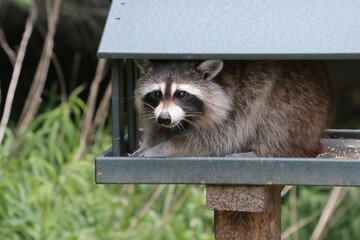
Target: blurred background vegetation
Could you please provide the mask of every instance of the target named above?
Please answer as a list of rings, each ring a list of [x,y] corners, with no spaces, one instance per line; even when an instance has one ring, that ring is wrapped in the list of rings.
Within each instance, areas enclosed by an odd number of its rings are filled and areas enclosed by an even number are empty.
[[[204,186],[166,185],[96,185],[94,179],[94,158],[111,146],[110,101],[109,67],[106,61],[96,59],[96,53],[111,0],[0,0],[0,113],[2,125],[0,131],[0,239],[213,239],[213,212],[205,208]],[[320,235],[316,239],[360,239],[360,209],[358,188],[302,187],[297,187],[290,190],[283,198],[282,223],[283,239],[309,239],[315,228]],[[336,128],[360,128],[360,74],[359,61],[347,61],[345,65],[336,61],[327,62],[338,92],[339,100]],[[320,228],[320,216],[326,214],[330,217],[321,218],[326,223]]]

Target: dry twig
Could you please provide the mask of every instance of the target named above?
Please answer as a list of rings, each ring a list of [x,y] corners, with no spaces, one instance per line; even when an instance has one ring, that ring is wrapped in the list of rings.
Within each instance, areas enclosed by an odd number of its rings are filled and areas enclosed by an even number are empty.
[[[168,219],[168,215],[171,202],[172,198],[174,193],[175,185],[170,185],[165,199],[162,215],[163,219]]]
[[[135,229],[140,219],[146,214],[157,199],[160,195],[163,190],[166,186],[167,185],[159,185],[153,194],[144,206],[137,214],[135,219],[127,230],[127,231],[131,231]]]
[[[334,187],[332,191],[328,201],[322,212],[321,216],[315,229],[312,234],[311,238],[309,239],[313,240],[317,240],[322,238],[323,237],[323,233],[325,229],[327,223],[337,207],[346,194],[348,190],[348,188],[344,187]]]
[[[107,66],[107,61],[104,59],[99,59],[94,79],[91,85],[90,90],[89,96],[87,102],[84,116],[83,117],[81,127],[80,142],[80,146],[77,152],[74,157],[74,161],[80,159],[82,155],[85,150],[91,124],[93,118],[98,91],[99,87],[100,84],[106,74]]]
[[[9,45],[8,44],[4,33],[1,28],[0,31],[0,45],[3,49],[7,55],[13,67],[15,66],[15,62],[16,62],[17,55],[14,50],[13,51]],[[26,33],[26,28],[25,31]],[[24,36],[23,37],[24,39]]]
[[[281,193],[281,197],[285,196],[291,189],[293,186],[291,185],[287,185],[282,189]]]
[[[107,112],[109,105],[110,107],[111,93],[111,82],[109,82],[106,88],[105,92],[97,110],[94,119],[93,124],[94,128],[98,128],[106,114],[105,113]]]
[[[95,144],[98,144],[97,140],[98,141],[100,141],[100,137],[102,132],[104,128],[106,119],[109,114],[108,113],[110,105],[111,97],[111,93],[112,89],[111,86],[111,82],[109,82],[104,94],[104,95],[100,103],[93,122],[94,129],[96,129],[96,131],[95,136],[99,136],[94,140],[96,141]]]
[[[64,74],[62,70],[61,65],[55,53],[53,53],[51,58],[55,68],[56,72],[57,73],[60,87],[61,95],[61,100],[64,104],[65,103],[67,99],[66,84]]]
[[[178,199],[178,201],[174,204],[172,208],[172,213],[170,214],[169,212],[167,219],[168,220],[172,218],[181,207],[189,195],[190,195],[191,191],[191,189],[195,186],[191,185],[190,185],[186,192],[181,195]],[[179,195],[175,193],[174,195],[176,196]]]
[[[45,41],[41,57],[39,62],[29,94],[27,98],[18,123],[18,135],[21,135],[27,128],[30,123],[33,119],[37,112],[41,101],[41,96],[46,80],[49,68],[51,57],[53,53],[54,39],[55,34],[60,12],[61,0],[47,0],[46,3],[48,14],[48,31],[45,38]]]
[[[27,45],[33,29],[37,16],[37,10],[35,5],[31,6],[29,11],[29,15],[26,21],[25,31],[24,31],[20,45],[19,51],[16,59],[11,80],[10,83],[7,95],[3,113],[0,126],[0,143],[2,142],[8,122],[10,115],[13,101],[21,70],[23,61],[26,51]]]
[[[79,14],[83,15],[86,14],[92,16],[106,17],[108,12],[107,9],[101,9],[93,7],[84,6],[83,4],[78,4],[69,2],[65,2],[67,3],[64,3],[64,10],[68,13],[75,14]]]
[[[72,92],[75,88],[77,85],[77,83],[79,72],[81,60],[81,53],[77,52],[76,52],[74,56],[74,61],[72,66],[70,88],[70,92]]]
[[[298,222],[296,225],[293,225],[284,231],[281,235],[281,239],[283,239],[283,240],[290,236],[292,233],[297,232],[303,227],[314,220],[315,219],[321,214],[321,210],[319,210],[312,213],[312,214]]]
[[[293,225],[293,226],[297,224],[297,216],[296,201],[296,197],[297,187],[295,186],[290,189],[290,197],[289,201],[290,207],[290,217],[291,225]],[[296,231],[292,233],[292,237],[294,240],[298,240],[299,239],[298,232]]]
[[[335,214],[333,216],[331,220],[330,222],[329,220],[329,224],[327,224],[323,232],[322,237],[326,235],[331,228],[338,222],[351,207],[356,203],[357,203],[357,199],[349,199],[343,207],[337,210]]]

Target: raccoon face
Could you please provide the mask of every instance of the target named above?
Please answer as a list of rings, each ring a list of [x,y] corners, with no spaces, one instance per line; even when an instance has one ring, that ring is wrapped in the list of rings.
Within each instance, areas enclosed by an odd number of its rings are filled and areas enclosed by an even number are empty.
[[[194,87],[192,88],[188,84],[184,84],[172,82],[173,83],[165,83],[155,84],[151,86],[153,90],[149,91],[144,97],[142,101],[147,109],[147,110],[152,112],[158,123],[166,127],[173,127],[178,125],[183,121],[189,121],[197,115],[202,114],[203,110],[203,101],[201,100],[202,94],[199,90]]]
[[[136,98],[136,105],[139,113],[150,119],[154,119],[160,124],[165,127],[172,128],[180,125],[183,127],[189,124],[194,125],[204,117],[209,110],[208,106],[209,96],[211,102],[211,96],[207,95],[209,90],[207,83],[219,73],[223,65],[222,61],[214,60],[209,60],[199,64],[198,62],[188,61],[177,62],[171,61],[167,61],[157,65],[143,65],[138,62],[142,76],[139,81],[135,94]],[[146,68],[141,67],[146,66]]]

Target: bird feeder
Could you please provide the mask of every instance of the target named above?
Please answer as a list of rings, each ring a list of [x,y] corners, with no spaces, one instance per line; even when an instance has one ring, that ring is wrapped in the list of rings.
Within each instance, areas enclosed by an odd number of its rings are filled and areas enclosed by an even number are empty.
[[[280,223],[281,197],[279,192],[284,185],[360,186],[360,131],[352,130],[329,130],[329,137],[323,140],[326,152],[317,158],[227,158],[223,157],[155,158],[138,158],[126,156],[138,148],[139,138],[137,119],[133,104],[133,94],[137,71],[132,59],[255,59],[310,60],[314,59],[333,60],[349,60],[360,59],[360,1],[322,0],[299,1],[279,0],[268,1],[258,0],[251,1],[237,0],[222,1],[210,0],[155,1],[127,0],[113,0],[102,37],[98,52],[98,58],[111,59],[113,146],[95,160],[97,184],[205,184],[207,191],[207,207],[215,211],[215,239],[280,239],[281,228]]]

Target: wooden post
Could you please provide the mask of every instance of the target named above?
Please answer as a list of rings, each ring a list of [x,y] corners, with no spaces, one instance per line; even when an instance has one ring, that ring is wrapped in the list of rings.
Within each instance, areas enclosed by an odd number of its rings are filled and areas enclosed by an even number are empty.
[[[269,239],[276,240],[281,240],[281,192],[282,186],[230,186],[207,185],[206,192],[207,208],[214,210],[215,224],[215,240],[267,240]]]

